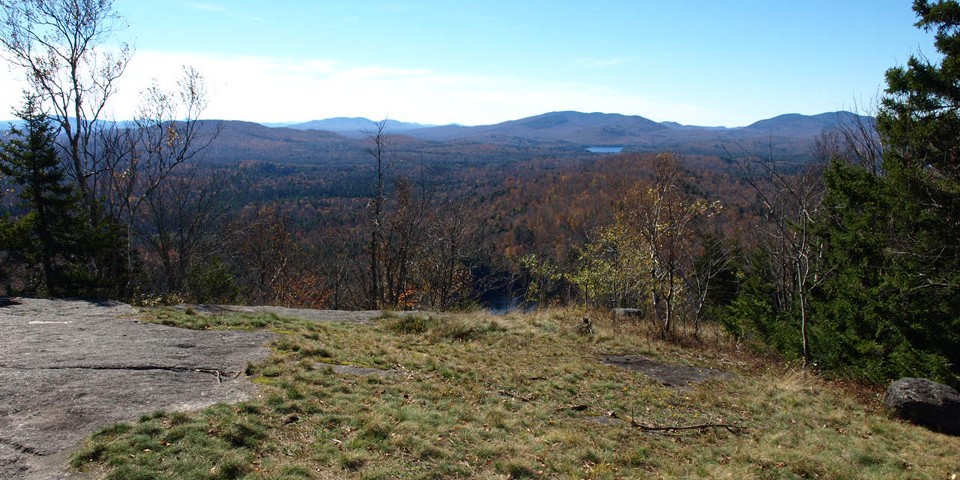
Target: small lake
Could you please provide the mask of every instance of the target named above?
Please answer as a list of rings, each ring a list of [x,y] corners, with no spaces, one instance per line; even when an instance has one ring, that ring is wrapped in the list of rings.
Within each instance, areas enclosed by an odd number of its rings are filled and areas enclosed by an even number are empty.
[[[621,153],[624,147],[620,146],[597,146],[593,147],[587,147],[586,150],[591,153],[612,154]]]

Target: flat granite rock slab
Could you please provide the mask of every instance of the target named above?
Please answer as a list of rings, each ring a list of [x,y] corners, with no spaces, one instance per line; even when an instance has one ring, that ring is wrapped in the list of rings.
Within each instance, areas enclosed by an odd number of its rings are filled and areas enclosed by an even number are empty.
[[[694,384],[716,379],[730,379],[734,377],[731,373],[707,368],[667,364],[637,355],[607,355],[600,358],[603,363],[640,372],[651,377],[663,385],[670,387],[687,387]]]
[[[0,403],[0,479],[60,479],[78,477],[63,471],[67,453],[88,435],[105,426],[159,410],[195,410],[219,403],[238,402],[255,395],[257,390],[242,374],[248,364],[264,360],[270,353],[264,344],[275,335],[268,332],[196,331],[140,322],[135,317],[137,310],[125,304],[59,300],[17,299],[21,303],[0,308]]]

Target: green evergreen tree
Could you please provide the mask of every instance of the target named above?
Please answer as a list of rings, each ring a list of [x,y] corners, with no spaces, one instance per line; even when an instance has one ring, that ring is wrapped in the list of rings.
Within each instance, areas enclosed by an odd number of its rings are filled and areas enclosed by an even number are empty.
[[[10,269],[13,262],[11,257],[11,253],[4,246],[10,243],[9,238],[11,234],[12,226],[9,217],[9,212],[0,212],[0,283],[3,287],[0,291],[0,295],[9,296],[11,293],[11,287],[10,283],[11,275]],[[8,188],[6,175],[0,170],[0,203],[8,192]]]
[[[27,96],[23,109],[16,114],[25,122],[23,129],[12,128],[10,133],[11,139],[0,146],[0,171],[19,187],[21,207],[26,213],[15,220],[7,224],[4,249],[18,251],[29,266],[39,268],[38,290],[49,294],[60,294],[66,291],[68,264],[76,261],[79,224],[76,220],[77,201],[73,188],[67,181],[64,169],[57,154],[56,140],[57,130],[47,116],[40,110],[38,98]]]
[[[960,3],[954,0],[934,2],[916,0],[913,7],[919,18],[916,26],[935,33],[935,47],[942,56],[934,61],[913,55],[905,66],[890,69],[886,76],[888,87],[876,122],[884,148],[883,171],[875,172],[841,161],[834,161],[827,173],[827,215],[823,233],[829,247],[829,264],[834,277],[824,286],[818,308],[824,321],[816,335],[823,351],[822,362],[875,381],[901,376],[927,376],[956,385],[960,383],[960,113]]]

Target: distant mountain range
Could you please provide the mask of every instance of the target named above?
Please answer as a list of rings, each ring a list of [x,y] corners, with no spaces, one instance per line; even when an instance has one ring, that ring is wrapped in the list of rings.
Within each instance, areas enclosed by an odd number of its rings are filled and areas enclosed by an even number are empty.
[[[616,147],[626,152],[672,152],[680,154],[726,157],[751,154],[769,156],[788,161],[802,161],[811,157],[813,141],[823,132],[859,123],[873,128],[875,119],[844,111],[814,115],[786,114],[737,128],[692,126],[671,122],[656,122],[640,116],[560,111],[485,126],[433,126],[393,120],[387,120],[385,132],[394,136],[391,147],[408,157],[439,161],[458,161],[479,162],[495,160],[584,155],[588,147]],[[365,159],[366,136],[377,127],[370,119],[341,117],[274,127],[242,121],[203,121],[205,125],[221,124],[223,128],[219,138],[204,155],[209,162],[232,163],[248,160],[282,163],[317,164],[348,164]],[[8,125],[0,123],[1,133]]]
[[[581,149],[588,147],[623,147],[624,151],[671,151],[679,153],[723,156],[730,152],[745,151],[789,157],[808,156],[814,139],[824,131],[858,123],[874,126],[874,118],[843,111],[815,115],[787,114],[759,121],[744,127],[709,127],[682,125],[675,122],[656,122],[640,116],[614,114],[561,111],[485,126],[429,126],[389,120],[385,131],[429,142],[527,147],[542,145],[566,146]],[[288,126],[284,128],[303,130],[323,130],[354,138],[360,138],[374,126],[374,122],[364,118],[334,118]]]
[[[434,141],[466,140],[499,143],[522,139],[546,142],[559,142],[601,145],[644,143],[652,137],[690,137],[677,131],[691,132],[728,133],[737,136],[751,136],[759,134],[788,137],[809,137],[817,135],[825,129],[835,128],[842,124],[858,121],[874,122],[872,117],[860,116],[850,112],[842,111],[814,115],[786,114],[758,121],[745,127],[710,127],[686,125],[668,121],[658,123],[643,117],[617,114],[559,111],[490,125],[474,126],[451,125],[437,126],[391,120],[387,120],[385,131],[389,133],[401,133],[417,138]],[[322,130],[353,137],[368,133],[377,126],[375,121],[361,117],[339,117],[296,124],[262,124],[266,126],[306,130]]]

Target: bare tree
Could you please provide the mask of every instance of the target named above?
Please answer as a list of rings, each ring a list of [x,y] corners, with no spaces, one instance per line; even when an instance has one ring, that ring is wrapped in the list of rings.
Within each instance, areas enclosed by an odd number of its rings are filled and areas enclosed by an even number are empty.
[[[727,241],[702,224],[695,227],[695,237],[699,245],[700,254],[699,258],[695,259],[692,266],[687,273],[685,282],[690,293],[688,297],[692,303],[692,314],[694,322],[694,336],[699,338],[705,311],[715,286],[715,279],[729,268],[734,258],[734,253]]]
[[[855,164],[876,176],[883,176],[883,146],[872,115],[868,116],[855,113],[850,115],[844,115],[838,118],[838,128],[834,130],[825,130],[816,141],[814,147],[814,156],[820,161],[825,163],[833,159],[839,160]]]
[[[145,218],[138,225],[137,235],[147,250],[146,260],[158,263],[160,270],[158,290],[165,293],[181,292],[190,269],[200,260],[208,257],[217,251],[228,240],[224,238],[224,222],[230,208],[233,193],[234,176],[223,172],[216,174],[206,171],[195,162],[158,184],[153,193],[145,198],[143,205]]]
[[[413,299],[409,294],[418,287],[413,285],[415,266],[420,260],[423,249],[424,224],[429,208],[430,198],[423,189],[417,196],[410,179],[404,177],[395,181],[395,202],[385,230],[385,234],[381,248],[383,273],[384,300],[388,306],[400,308],[410,305]]]
[[[248,290],[248,300],[257,305],[271,304],[275,302],[278,288],[293,266],[298,247],[293,238],[290,226],[290,218],[280,213],[276,207],[255,206],[249,208],[235,223],[232,229],[237,232],[238,242],[238,252],[247,277],[245,283]],[[301,278],[301,283],[307,279]]]
[[[66,143],[61,145],[82,199],[93,220],[98,216],[96,195],[103,172],[102,158],[96,150],[96,133],[106,105],[115,90],[115,82],[124,72],[133,52],[127,44],[114,41],[113,37],[124,25],[114,9],[112,0],[0,0],[0,41],[10,62],[22,69],[34,91],[38,94],[61,127]]]
[[[466,205],[462,203],[453,203],[433,209],[427,228],[426,247],[418,269],[424,285],[424,294],[423,303],[433,308],[444,309],[449,308],[473,294],[473,286],[470,259],[478,254],[479,246],[479,237],[478,226],[468,214]]]
[[[744,178],[760,201],[763,213],[756,229],[763,235],[757,239],[760,247],[770,256],[772,277],[778,280],[776,285],[779,307],[783,312],[795,305],[799,309],[802,350],[803,357],[806,362],[810,356],[809,328],[811,317],[810,301],[813,290],[823,282],[824,274],[820,268],[825,246],[813,230],[825,192],[823,177],[824,163],[815,161],[807,164],[797,173],[786,174],[775,160],[747,156],[738,161]]]
[[[195,160],[216,139],[222,130],[222,122],[215,122],[206,126],[198,120],[207,104],[203,78],[193,67],[185,67],[176,91],[166,91],[156,84],[143,91],[137,115],[131,125],[114,125],[100,130],[98,135],[103,176],[98,194],[110,215],[124,223],[127,231],[127,268],[132,271],[135,253],[134,239],[142,208],[178,166]],[[187,172],[186,179],[195,176],[196,171]]]
[[[384,303],[384,288],[381,281],[382,277],[382,241],[385,231],[385,208],[386,196],[385,191],[387,171],[391,165],[386,156],[386,151],[390,140],[385,131],[387,120],[385,119],[376,123],[374,131],[367,133],[371,145],[367,148],[367,152],[375,162],[375,182],[374,196],[369,205],[372,209],[372,223],[369,242],[369,267],[368,276],[369,280],[367,304],[369,308],[378,308]]]
[[[665,154],[657,156],[656,179],[652,185],[641,183],[637,185],[618,219],[639,237],[650,269],[649,288],[654,315],[661,335],[666,338],[673,335],[676,320],[683,317],[685,279],[692,270],[698,246],[695,240],[694,226],[704,218],[715,213],[720,205],[693,199],[682,190],[681,179],[682,172],[676,157]]]
[[[368,258],[366,249],[369,239],[366,232],[356,226],[355,228],[335,228],[327,231],[325,235],[313,237],[308,253],[317,258],[312,263],[316,271],[321,276],[329,294],[325,306],[334,309],[348,309],[367,308],[369,304],[369,285]]]

